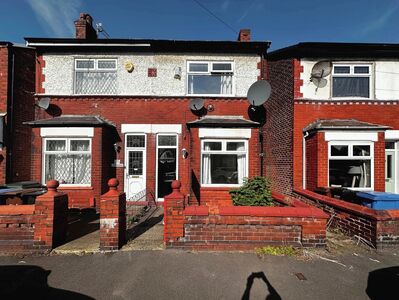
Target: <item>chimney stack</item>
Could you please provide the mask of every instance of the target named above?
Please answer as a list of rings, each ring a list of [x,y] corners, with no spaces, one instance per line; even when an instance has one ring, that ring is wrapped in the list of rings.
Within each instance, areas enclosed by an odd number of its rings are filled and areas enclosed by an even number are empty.
[[[239,35],[238,37],[238,41],[243,42],[249,42],[251,40],[250,33],[250,29],[240,29]]]
[[[93,18],[88,14],[84,13],[80,13],[80,15],[79,19],[74,22],[76,30],[76,38],[79,39],[97,39],[97,35],[96,31],[93,27]]]

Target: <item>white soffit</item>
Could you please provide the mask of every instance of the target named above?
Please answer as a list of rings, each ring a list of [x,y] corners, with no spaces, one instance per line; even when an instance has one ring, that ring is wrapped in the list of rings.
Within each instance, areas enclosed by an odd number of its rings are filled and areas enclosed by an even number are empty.
[[[251,129],[247,128],[200,128],[199,131],[199,137],[202,138],[247,138],[251,138]]]
[[[48,137],[55,136],[60,137],[71,136],[78,137],[76,136],[89,137],[93,137],[94,135],[94,128],[92,127],[43,127],[40,129],[40,133],[41,137]]]
[[[180,124],[122,124],[121,127],[121,132],[124,133],[174,133],[181,134],[182,130],[182,125]]]
[[[385,139],[392,139],[399,140],[399,130],[389,130],[385,131]]]
[[[371,141],[375,142],[378,141],[378,133],[376,132],[364,132],[356,131],[328,131],[330,132],[325,132],[325,140],[328,141]]]

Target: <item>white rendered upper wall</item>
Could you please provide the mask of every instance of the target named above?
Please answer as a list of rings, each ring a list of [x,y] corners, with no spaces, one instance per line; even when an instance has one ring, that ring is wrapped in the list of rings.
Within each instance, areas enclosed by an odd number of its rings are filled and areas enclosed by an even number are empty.
[[[333,63],[362,64],[371,64],[371,77],[370,81],[371,87],[371,94],[369,99],[374,100],[399,100],[399,60],[358,60],[350,61],[339,59],[327,59]],[[300,77],[303,81],[303,84],[300,89],[304,99],[321,100],[327,100],[332,99],[332,87],[331,83],[332,75],[325,77],[327,80],[327,85],[316,90],[316,86],[310,81],[312,68],[319,61],[328,60],[326,59],[301,59],[301,66],[303,66],[303,71]],[[363,98],[353,98],[360,101]],[[342,98],[343,101],[348,99]],[[340,100],[339,98],[335,99],[333,100]]]
[[[231,96],[236,97],[246,97],[247,91],[251,84],[255,82],[260,74],[260,70],[256,67],[261,58],[257,55],[216,55],[166,54],[142,54],[131,53],[121,54],[104,54],[96,53],[92,55],[87,54],[83,55],[65,54],[43,54],[45,65],[42,72],[45,76],[45,80],[42,85],[45,90],[45,94],[52,95],[74,95],[74,67],[75,59],[101,58],[102,59],[110,58],[117,59],[117,95],[170,96],[187,96],[187,61],[234,61],[233,92]],[[157,77],[148,77],[148,68],[157,68]],[[134,66],[134,70],[130,73],[125,69],[125,62],[132,62]],[[181,67],[181,79],[174,78],[176,67]]]

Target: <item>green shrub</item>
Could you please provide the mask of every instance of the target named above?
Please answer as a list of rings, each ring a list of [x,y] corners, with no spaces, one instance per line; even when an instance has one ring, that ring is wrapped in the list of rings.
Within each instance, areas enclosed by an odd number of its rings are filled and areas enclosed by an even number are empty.
[[[264,246],[266,247],[257,248],[255,249],[257,254],[261,256],[269,255],[280,256],[292,256],[297,254],[298,252],[296,249],[291,246]]]
[[[232,190],[229,192],[232,198],[233,204],[236,206],[274,206],[273,200],[271,194],[271,185],[268,179],[264,177],[257,176],[250,179],[246,179],[242,187],[236,190]]]

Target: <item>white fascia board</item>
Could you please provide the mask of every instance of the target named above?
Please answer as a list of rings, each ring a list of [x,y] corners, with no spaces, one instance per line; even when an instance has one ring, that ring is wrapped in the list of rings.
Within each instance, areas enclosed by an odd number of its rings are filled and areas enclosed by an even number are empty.
[[[329,132],[325,132],[325,141],[371,141],[375,142],[378,141],[378,132],[360,131],[327,131]]]
[[[182,125],[180,124],[122,124],[121,127],[121,132],[124,133],[156,133],[154,134],[161,133],[174,133],[181,134],[182,132]]]
[[[247,128],[200,128],[199,131],[199,137],[202,138],[247,138],[247,139],[251,138],[251,129]]]
[[[40,129],[40,133],[41,137],[52,137],[50,136],[64,137],[71,136],[76,137],[80,136],[85,137],[93,137],[94,135],[94,128],[92,127],[43,127]]]
[[[385,132],[385,139],[399,140],[399,130],[388,130],[386,131]]]

